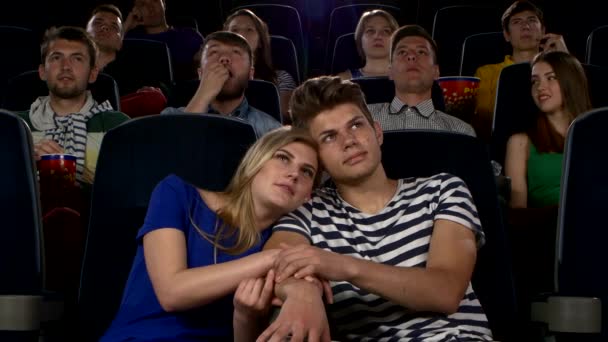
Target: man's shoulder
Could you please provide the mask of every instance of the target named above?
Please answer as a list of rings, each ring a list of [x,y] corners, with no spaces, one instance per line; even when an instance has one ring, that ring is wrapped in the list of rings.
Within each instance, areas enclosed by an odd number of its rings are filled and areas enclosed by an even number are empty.
[[[22,119],[25,120],[28,125],[31,126],[31,122],[29,116],[29,110],[25,110],[27,111],[17,111],[11,112],[16,115]]]
[[[398,191],[402,194],[406,194],[409,196],[419,197],[418,196],[433,194],[445,187],[447,184],[454,183],[464,183],[464,181],[459,177],[447,172],[442,172],[426,177],[416,177],[404,178],[400,179],[401,185]]]
[[[459,133],[471,136],[476,138],[476,133],[472,125],[461,119],[457,117],[441,111],[436,109],[436,114],[442,117],[451,123],[451,131],[455,133]]]
[[[475,71],[475,76],[479,77],[483,77],[484,75],[491,74],[499,73],[503,68],[509,65],[513,64],[513,62],[510,56],[505,56],[505,58],[502,62],[490,64],[483,65],[477,68],[476,73]]]
[[[87,123],[87,131],[91,133],[98,132],[104,132],[121,124],[131,119],[129,116],[119,111],[105,111],[99,113],[91,118]]]
[[[381,102],[383,103],[378,103],[368,104],[367,106],[369,111],[373,114],[378,114],[382,112],[387,111],[390,105],[390,103],[388,102]]]
[[[248,119],[251,120],[260,121],[260,120],[264,122],[268,125],[273,127],[274,128],[281,126],[281,124],[276,118],[269,114],[263,111],[252,106],[249,106],[247,114]]]

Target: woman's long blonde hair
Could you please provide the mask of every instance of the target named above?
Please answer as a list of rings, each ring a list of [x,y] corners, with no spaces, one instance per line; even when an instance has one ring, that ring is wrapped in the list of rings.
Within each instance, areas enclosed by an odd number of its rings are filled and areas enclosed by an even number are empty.
[[[273,157],[277,150],[291,143],[297,142],[307,145],[317,151],[318,145],[305,130],[286,126],[276,129],[266,134],[261,138],[247,151],[225,191],[221,194],[227,199],[225,205],[219,209],[217,213],[223,224],[216,224],[215,234],[209,234],[196,227],[203,237],[214,244],[216,248],[231,254],[240,254],[254,246],[260,241],[260,234],[256,227],[255,209],[251,187],[253,179],[266,162]],[[223,245],[221,240],[236,236],[235,244],[229,246]],[[321,171],[317,170],[313,184],[314,189],[320,182]]]

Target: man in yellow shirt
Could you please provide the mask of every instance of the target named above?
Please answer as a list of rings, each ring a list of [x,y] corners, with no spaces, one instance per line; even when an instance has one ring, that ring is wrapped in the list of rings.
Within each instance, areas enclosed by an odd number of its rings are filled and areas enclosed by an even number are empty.
[[[542,11],[531,2],[518,0],[509,6],[502,15],[502,23],[504,39],[512,45],[512,55],[507,55],[502,63],[490,64],[479,67],[474,75],[481,80],[477,96],[476,116],[478,129],[482,129],[484,136],[490,133],[493,118],[498,80],[500,73],[504,67],[515,63],[528,62],[540,51],[556,50],[568,52],[563,37],[557,34],[545,33],[545,29]]]

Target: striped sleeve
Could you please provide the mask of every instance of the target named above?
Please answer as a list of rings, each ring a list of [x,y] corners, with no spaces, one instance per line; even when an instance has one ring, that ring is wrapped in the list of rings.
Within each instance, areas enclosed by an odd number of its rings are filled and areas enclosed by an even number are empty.
[[[307,238],[312,245],[313,242],[311,236],[311,229],[312,207],[311,200],[292,212],[284,216],[275,224],[273,228],[273,232],[282,231],[292,232],[300,234]]]
[[[277,76],[278,90],[281,92],[290,91],[294,90],[297,86],[294,79],[293,78],[289,73],[283,70],[277,70],[276,72]]]
[[[434,220],[442,219],[451,221],[462,225],[472,230],[476,237],[478,248],[482,246],[485,242],[485,238],[475,204],[466,183],[458,177],[447,174],[441,174],[440,197]]]

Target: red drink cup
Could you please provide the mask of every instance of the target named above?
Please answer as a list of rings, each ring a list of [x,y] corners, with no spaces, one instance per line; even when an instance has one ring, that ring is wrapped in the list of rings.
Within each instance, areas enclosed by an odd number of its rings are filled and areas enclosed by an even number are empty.
[[[76,178],[76,157],[68,154],[43,154],[37,164],[39,176],[40,191],[43,214],[57,207],[70,207],[74,209],[75,203],[77,203],[78,185]]]

